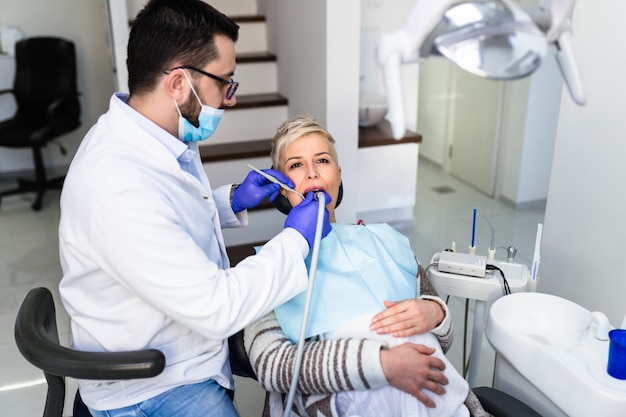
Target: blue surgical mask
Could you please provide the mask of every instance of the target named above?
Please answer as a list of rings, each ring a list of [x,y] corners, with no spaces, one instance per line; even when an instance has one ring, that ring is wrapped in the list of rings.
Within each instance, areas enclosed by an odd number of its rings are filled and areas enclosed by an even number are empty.
[[[196,98],[202,107],[198,117],[198,127],[196,127],[184,117],[183,117],[178,105],[174,99],[174,102],[179,115],[178,132],[179,139],[186,142],[201,141],[207,139],[214,134],[221,120],[224,110],[211,107],[202,103],[193,86],[190,81],[188,76],[184,70],[181,70],[185,76]]]

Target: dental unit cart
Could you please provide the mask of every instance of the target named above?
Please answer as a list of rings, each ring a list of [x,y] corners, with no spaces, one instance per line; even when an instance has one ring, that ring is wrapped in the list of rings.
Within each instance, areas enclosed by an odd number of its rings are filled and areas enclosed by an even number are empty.
[[[503,282],[499,272],[488,270],[484,277],[480,277],[439,271],[435,266],[427,269],[428,276],[433,286],[442,297],[446,295],[475,300],[475,306],[468,375],[467,379],[470,387],[475,387],[479,366],[486,315],[487,304],[493,302],[504,295]],[[486,262],[500,268],[505,275],[511,293],[527,291],[528,283],[528,266],[521,264],[504,262],[496,260]],[[438,263],[442,253],[434,253],[430,265]]]

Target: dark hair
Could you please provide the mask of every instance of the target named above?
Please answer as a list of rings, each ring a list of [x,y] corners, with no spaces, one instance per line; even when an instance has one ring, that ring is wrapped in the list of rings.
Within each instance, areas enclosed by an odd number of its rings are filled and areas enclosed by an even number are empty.
[[[202,0],[151,0],[138,14],[132,25],[127,50],[128,85],[130,94],[139,94],[151,91],[164,70],[170,69],[175,62],[201,68],[218,57],[214,41],[215,34],[223,35],[237,42],[239,26],[226,16]]]

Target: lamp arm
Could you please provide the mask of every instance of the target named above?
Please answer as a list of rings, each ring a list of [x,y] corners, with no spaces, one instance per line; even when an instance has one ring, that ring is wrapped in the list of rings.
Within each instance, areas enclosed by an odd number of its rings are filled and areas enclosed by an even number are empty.
[[[401,65],[418,61],[422,58],[419,54],[424,53],[426,58],[430,51],[430,45],[424,45],[428,37],[451,4],[458,2],[458,0],[430,1],[416,0],[402,29],[384,34],[377,43],[376,58],[378,65],[382,68],[384,82],[387,93],[388,110],[386,119],[390,122],[394,139],[399,140],[404,136],[406,129],[404,110],[404,100],[402,90],[402,80]]]
[[[404,112],[404,100],[402,92],[401,59],[400,54],[396,53],[391,53],[385,61],[382,66],[384,81],[387,93],[388,110],[385,118],[389,121],[394,139],[399,140],[404,136],[406,128],[406,124]]]
[[[553,44],[555,56],[565,82],[568,88],[571,98],[579,105],[585,105],[587,100],[582,80],[575,61],[571,40],[571,33],[569,30],[565,30]]]
[[[439,35],[439,23],[450,8],[464,0],[416,0],[403,28],[394,32],[384,34],[377,43],[376,58],[378,65],[382,67],[384,81],[387,93],[388,111],[386,118],[391,123],[394,140],[402,138],[406,128],[405,123],[401,68],[401,64],[422,60],[433,54],[433,39]],[[576,0],[540,0],[539,6],[525,11],[532,21],[545,35],[548,44],[552,47],[563,77],[573,100],[580,105],[586,104],[586,94],[575,62],[571,40],[571,19]]]
[[[571,40],[571,20],[576,0],[541,0],[538,7],[526,10],[536,25],[545,33],[546,39],[551,46],[562,75],[571,97],[577,104],[582,105],[586,104],[587,98],[579,71],[574,58],[574,52]]]
[[[576,0],[540,0],[539,9],[542,9],[548,12],[550,21],[549,26],[545,31],[547,40],[550,44],[557,42],[563,32],[570,30],[570,23]]]

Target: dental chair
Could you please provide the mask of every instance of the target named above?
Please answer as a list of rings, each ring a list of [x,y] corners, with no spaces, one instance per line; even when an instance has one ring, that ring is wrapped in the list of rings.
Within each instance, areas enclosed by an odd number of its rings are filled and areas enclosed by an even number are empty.
[[[513,397],[499,390],[489,387],[479,387],[471,389],[478,398],[484,410],[488,413],[495,417],[543,417],[525,404]],[[246,353],[243,340],[244,335],[244,331],[240,331],[229,338],[230,358],[231,368],[234,374],[246,378],[257,379]]]
[[[491,387],[476,387],[471,389],[478,398],[484,410],[489,414],[495,417],[542,417],[541,415],[524,403],[508,394]],[[256,375],[247,355],[244,344],[244,331],[242,330],[229,338],[230,360],[231,368],[234,374],[241,377],[257,379]],[[426,273],[420,264],[419,268],[420,280],[420,292],[423,294],[438,295],[436,291],[430,282]],[[240,247],[238,250],[229,249],[229,255],[231,258],[231,262],[234,266],[239,260],[233,258],[233,255],[237,256],[238,254],[242,257],[254,253],[253,249],[242,251]]]

